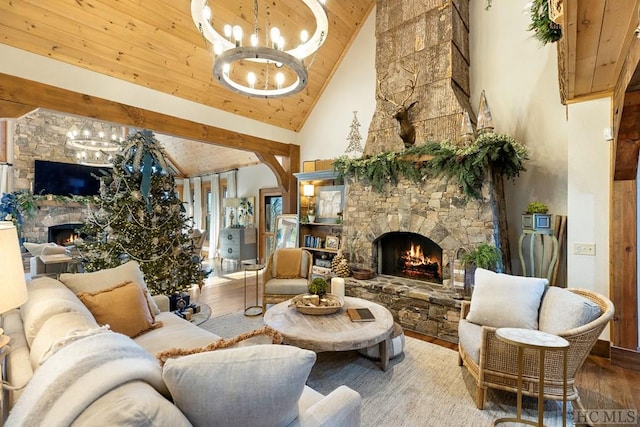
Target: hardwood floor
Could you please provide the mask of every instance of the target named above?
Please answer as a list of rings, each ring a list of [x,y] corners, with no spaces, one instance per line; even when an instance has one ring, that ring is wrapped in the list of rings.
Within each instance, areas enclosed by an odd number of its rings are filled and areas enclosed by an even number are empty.
[[[579,390],[582,402],[588,411],[609,410],[636,410],[636,424],[625,424],[640,426],[640,372],[626,369],[611,365],[609,360],[601,357],[589,356],[576,376],[576,384]],[[199,301],[210,306],[212,310],[212,318],[244,310],[244,272],[235,264],[225,261],[222,266],[218,262],[214,267],[214,272],[206,280],[201,292]],[[456,351],[458,345],[410,331],[405,331],[406,335],[442,346]],[[254,305],[256,292],[255,272],[247,272],[247,305]],[[261,304],[260,286],[258,305]],[[593,417],[602,416],[601,413],[595,413]],[[258,281],[261,286],[261,274]]]

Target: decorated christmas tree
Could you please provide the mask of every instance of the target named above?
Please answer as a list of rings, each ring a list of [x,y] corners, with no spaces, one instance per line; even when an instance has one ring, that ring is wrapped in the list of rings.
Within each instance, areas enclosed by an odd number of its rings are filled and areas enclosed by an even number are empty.
[[[168,169],[162,147],[150,131],[141,131],[129,136],[115,158],[112,173],[101,178],[100,197],[95,204],[90,204],[88,218],[81,232],[84,241],[78,246],[85,259],[84,266],[88,272],[117,266],[130,260],[138,261],[144,274],[145,281],[153,294],[176,294],[189,288],[194,284],[202,285],[202,276],[199,257],[192,257],[191,220],[185,214],[175,191],[175,179]]]

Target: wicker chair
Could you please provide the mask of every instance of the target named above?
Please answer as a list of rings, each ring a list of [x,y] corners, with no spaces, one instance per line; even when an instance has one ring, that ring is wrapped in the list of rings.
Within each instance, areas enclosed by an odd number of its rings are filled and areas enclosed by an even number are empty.
[[[476,404],[479,409],[484,409],[486,391],[487,387],[517,392],[517,347],[499,340],[495,335],[496,328],[482,326],[478,364],[471,356],[469,350],[459,344],[459,366],[464,364],[476,382]],[[575,383],[575,374],[582,365],[601,333],[613,316],[614,308],[610,300],[597,293],[581,289],[568,289],[569,291],[587,298],[599,306],[602,312],[598,318],[584,325],[556,334],[568,340],[570,345],[567,355],[568,366],[567,379],[567,400],[574,402],[578,409],[584,410]],[[545,359],[544,395],[546,399],[563,400],[563,368],[562,351],[548,352]],[[524,349],[524,365],[522,390],[524,395],[538,396],[539,374],[538,354],[536,350]],[[462,301],[461,318],[465,320],[470,308],[470,302]]]
[[[295,248],[281,248],[272,253],[268,259],[263,276],[263,289],[262,310],[263,314],[266,310],[266,304],[273,304],[285,301],[296,295],[308,292],[308,286],[311,279],[312,261],[312,256],[310,252],[306,250]],[[298,278],[278,278],[276,273],[277,269],[278,256],[283,251],[301,251],[300,273]]]

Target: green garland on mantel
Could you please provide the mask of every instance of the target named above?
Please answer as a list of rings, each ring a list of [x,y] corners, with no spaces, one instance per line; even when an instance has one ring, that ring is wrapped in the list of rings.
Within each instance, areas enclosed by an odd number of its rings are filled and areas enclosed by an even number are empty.
[[[528,150],[507,134],[483,133],[467,146],[457,146],[448,141],[427,143],[397,152],[384,152],[366,158],[352,159],[345,155],[336,159],[333,164],[334,170],[340,178],[347,178],[368,183],[381,193],[386,183],[397,184],[401,176],[419,184],[426,178],[443,176],[456,179],[461,187],[464,194],[472,198],[481,199],[481,188],[490,167],[495,173],[513,179],[524,169],[523,164],[528,158]]]

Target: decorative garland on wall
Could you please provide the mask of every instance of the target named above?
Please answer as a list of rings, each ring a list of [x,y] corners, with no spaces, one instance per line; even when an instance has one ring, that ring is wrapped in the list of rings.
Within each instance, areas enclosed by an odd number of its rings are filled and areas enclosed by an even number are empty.
[[[559,41],[562,37],[562,30],[561,26],[551,20],[549,16],[549,4],[548,0],[531,0],[528,6],[531,18],[531,22],[526,30],[534,32],[534,37],[544,45]],[[489,10],[492,6],[492,0],[486,0],[485,10]]]
[[[341,156],[334,161],[334,169],[340,178],[347,178],[368,183],[381,193],[386,183],[397,184],[401,176],[418,183],[427,178],[443,176],[456,179],[467,197],[481,199],[481,188],[490,168],[494,173],[513,179],[525,170],[522,163],[529,158],[527,149],[507,134],[483,133],[467,146],[454,145],[448,141],[427,143],[398,152],[385,152],[369,157],[357,159]]]

